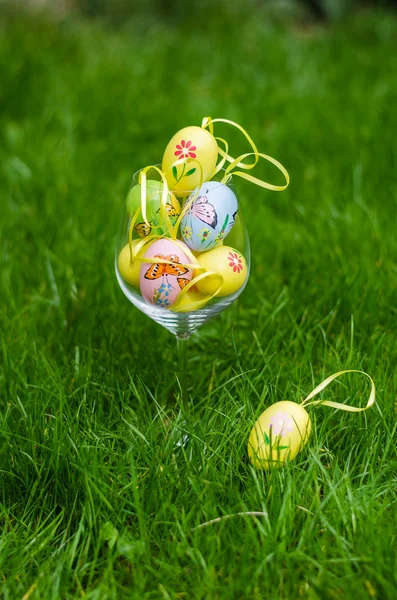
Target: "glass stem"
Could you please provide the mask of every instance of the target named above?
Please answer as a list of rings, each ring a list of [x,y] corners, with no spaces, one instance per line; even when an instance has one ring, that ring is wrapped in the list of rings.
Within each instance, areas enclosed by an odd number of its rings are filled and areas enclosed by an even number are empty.
[[[188,380],[187,365],[187,354],[188,342],[190,335],[188,333],[177,336],[178,358],[179,365],[178,366],[178,374],[181,391],[182,405],[185,411],[188,407],[189,403],[188,389],[187,384]]]

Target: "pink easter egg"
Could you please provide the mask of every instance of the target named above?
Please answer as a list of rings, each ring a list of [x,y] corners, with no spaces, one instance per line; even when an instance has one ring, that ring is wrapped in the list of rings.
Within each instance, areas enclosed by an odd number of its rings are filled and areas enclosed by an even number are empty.
[[[191,263],[188,257],[182,249],[184,247],[188,251],[187,246],[181,242],[176,243],[169,239],[163,238],[153,242],[149,247],[144,256],[146,258],[157,258],[171,261],[171,264],[152,262],[154,263],[142,263],[140,270],[140,287],[141,293],[147,303],[166,308],[174,304],[182,289],[191,281],[193,274],[193,270],[181,265]]]

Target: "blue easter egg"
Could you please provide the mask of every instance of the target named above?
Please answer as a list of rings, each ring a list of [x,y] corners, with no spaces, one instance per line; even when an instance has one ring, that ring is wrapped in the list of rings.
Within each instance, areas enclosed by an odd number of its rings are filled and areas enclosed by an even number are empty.
[[[183,217],[181,221],[181,235],[184,241],[192,250],[199,251],[206,251],[212,248],[226,237],[233,227],[238,211],[238,204],[236,196],[230,188],[226,185],[216,181],[209,181],[203,183],[199,191],[195,190],[191,196],[187,199],[186,204],[189,204],[193,196],[197,196],[190,205],[187,212]]]

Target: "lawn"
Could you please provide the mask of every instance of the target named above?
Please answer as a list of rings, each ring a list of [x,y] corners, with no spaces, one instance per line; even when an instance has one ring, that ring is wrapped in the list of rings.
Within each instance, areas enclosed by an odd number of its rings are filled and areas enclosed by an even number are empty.
[[[213,13],[196,24],[186,14],[181,22],[163,21],[147,15],[117,29],[71,17],[61,21],[1,13],[0,24],[0,294],[1,506],[0,583],[3,600],[74,599],[274,599],[395,598],[397,594],[397,455],[396,448],[397,280],[396,195],[397,183],[397,15],[384,12],[360,12],[333,26],[275,21],[261,11],[241,15],[237,11],[223,21]],[[113,264],[118,220],[134,170],[160,161],[168,140],[182,127],[200,122],[207,115],[235,120],[249,131],[261,151],[279,159],[291,173],[289,190],[277,194],[242,182],[238,184],[251,240],[252,260],[250,281],[238,302],[197,331],[189,342],[188,383],[192,401],[187,425],[181,412],[176,343],[172,335],[131,306],[118,287]],[[340,369],[363,369],[375,379],[378,404],[364,413],[352,414],[321,406],[309,409],[314,431],[305,449],[284,468],[267,472],[252,469],[247,456],[248,435],[257,417],[270,404],[283,399],[300,401],[324,378]],[[370,389],[364,377],[349,374],[323,393],[324,398],[364,407]],[[262,164],[257,174],[275,182],[279,174]],[[226,133],[239,153],[246,151],[242,137]],[[229,517],[199,528],[207,521],[244,511],[265,514]],[[177,443],[186,432],[191,439],[185,448]]]

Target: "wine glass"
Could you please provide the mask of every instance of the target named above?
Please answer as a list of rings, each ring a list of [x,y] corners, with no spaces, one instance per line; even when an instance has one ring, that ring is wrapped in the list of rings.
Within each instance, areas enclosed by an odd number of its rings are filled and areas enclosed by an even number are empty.
[[[121,218],[115,253],[115,269],[118,282],[125,296],[141,311],[176,336],[178,346],[179,378],[184,409],[188,406],[187,377],[186,367],[188,339],[199,327],[228,307],[242,292],[248,280],[250,264],[250,250],[248,234],[243,220],[241,200],[235,187],[233,176],[229,175],[226,183],[220,182],[224,174],[221,170],[211,181],[203,184],[200,189],[212,193],[208,197],[199,195],[199,190],[186,190],[175,195],[168,190],[167,201],[170,216],[168,220],[174,227],[178,248],[186,248],[193,230],[183,219],[178,221],[180,211],[193,218],[194,214],[189,208],[197,199],[199,218],[197,222],[204,226],[200,229],[199,251],[189,248],[190,252],[186,251],[190,264],[192,259],[206,264],[206,269],[191,270],[190,283],[185,290],[177,288],[180,278],[170,273],[177,266],[177,271],[187,271],[187,268],[178,266],[184,261],[173,257],[178,262],[171,264],[171,270],[163,268],[171,263],[169,254],[157,263],[159,254],[154,254],[149,263],[142,262],[142,256],[150,253],[150,246],[161,240],[173,241],[157,203],[154,208],[149,206],[150,198],[158,201],[162,187],[161,178],[157,172],[146,181],[146,191],[149,207],[145,222],[142,218],[142,212],[133,223],[133,213],[136,207],[129,202],[140,197],[140,170],[134,175],[127,201],[121,208]],[[239,207],[222,222],[222,205],[217,213],[211,201],[213,194],[218,198],[235,197]],[[176,288],[184,299],[179,304],[169,305],[165,297],[167,289]],[[156,284],[155,294],[149,297],[143,286],[149,282],[141,278],[143,273]],[[211,264],[215,257],[221,257],[221,268],[228,270],[223,278],[216,275],[219,264]],[[134,263],[130,250],[135,244],[142,246]],[[225,286],[229,278],[239,277],[238,288]],[[218,232],[217,239],[212,235],[215,221]],[[208,242],[206,232],[213,238]]]

